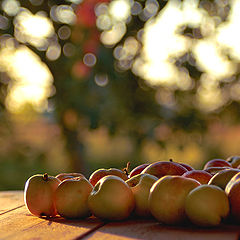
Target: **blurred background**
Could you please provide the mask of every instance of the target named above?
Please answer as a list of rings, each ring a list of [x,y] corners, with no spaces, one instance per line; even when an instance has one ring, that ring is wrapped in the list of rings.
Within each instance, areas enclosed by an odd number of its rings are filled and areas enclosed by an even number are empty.
[[[34,174],[47,172],[52,175],[62,172],[81,172],[88,176],[96,169],[114,167],[123,169],[129,161],[132,169],[140,163],[172,159],[179,162],[185,162],[196,168],[201,168],[205,162],[213,158],[224,158],[240,154],[240,77],[240,30],[240,1],[236,0],[159,0],[57,0],[0,0],[0,190],[23,189],[26,179]]]

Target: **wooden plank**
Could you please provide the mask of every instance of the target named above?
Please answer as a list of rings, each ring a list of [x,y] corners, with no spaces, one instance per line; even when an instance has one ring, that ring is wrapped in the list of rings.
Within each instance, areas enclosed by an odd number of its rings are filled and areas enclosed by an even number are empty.
[[[0,192],[0,215],[1,215],[7,212],[20,207],[23,206],[24,206],[23,191],[2,191],[4,192]]]
[[[25,206],[23,206],[0,216],[0,239],[19,239],[20,236],[22,240],[23,239],[59,239],[57,240],[66,239],[72,239],[80,237],[82,234],[86,234],[87,232],[102,226],[103,222],[95,218],[89,218],[85,220],[67,220],[60,217],[49,219],[39,218],[30,214]]]
[[[221,228],[213,229],[200,229],[193,226],[189,227],[181,227],[165,226],[159,223],[154,220],[128,220],[130,221],[110,223],[103,226],[93,233],[90,234],[83,239],[95,239],[102,240],[100,239],[109,240],[113,239],[116,240],[121,240],[146,239],[150,240],[154,239],[165,240],[165,239],[172,240],[219,240],[238,240],[238,233],[239,227],[233,228],[227,228],[223,231]]]

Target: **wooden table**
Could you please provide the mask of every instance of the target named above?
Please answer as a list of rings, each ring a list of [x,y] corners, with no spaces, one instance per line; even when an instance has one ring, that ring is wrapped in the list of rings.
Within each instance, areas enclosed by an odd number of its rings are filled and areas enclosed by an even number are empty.
[[[51,240],[58,239],[56,240],[81,239],[101,239],[108,240],[117,239],[121,240],[138,239],[144,239],[149,240],[153,239],[174,240],[209,240],[207,239],[216,240],[240,240],[240,225],[222,225],[217,228],[204,229],[193,226],[183,227],[165,226],[152,219],[151,220],[131,219],[120,222],[103,222],[93,217],[83,220],[68,220],[58,217],[50,220],[36,217],[30,214],[24,204],[22,191],[5,191],[0,193],[0,239],[15,239],[19,240],[32,239],[36,240],[45,239]]]

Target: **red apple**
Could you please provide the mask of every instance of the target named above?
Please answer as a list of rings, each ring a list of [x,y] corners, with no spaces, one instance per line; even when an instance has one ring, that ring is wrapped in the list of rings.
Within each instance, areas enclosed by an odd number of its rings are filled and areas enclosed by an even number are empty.
[[[56,174],[56,178],[57,178],[61,181],[68,179],[74,178],[77,177],[85,178],[85,176],[83,174],[79,173],[61,173],[57,175]]]
[[[210,161],[206,162],[203,168],[204,169],[206,169],[210,167],[232,167],[232,165],[230,163],[223,159],[211,159],[213,160],[208,160]]]
[[[209,173],[203,170],[190,170],[192,171],[185,172],[182,176],[189,178],[190,178],[194,179],[198,181],[202,184],[207,184],[212,177],[213,176]]]
[[[90,194],[88,200],[88,205],[90,210],[94,216],[104,219],[109,220],[122,220],[128,218],[134,209],[135,205],[134,195],[133,195],[132,191],[126,182],[121,178],[117,176],[109,175],[104,177],[99,180]]]
[[[151,164],[145,168],[142,172],[143,173],[147,173],[155,176],[159,178],[160,178],[166,175],[181,175],[189,170],[186,169],[186,168],[175,162],[169,161],[160,161]]]
[[[158,221],[167,224],[179,224],[184,223],[187,219],[184,208],[185,200],[189,192],[201,184],[197,181],[190,178],[186,178],[182,176],[164,176],[158,180],[154,183],[150,190],[149,201],[149,207],[152,214]]]
[[[149,163],[145,163],[145,164],[138,165],[138,166],[131,170],[131,172],[129,174],[129,178],[130,178],[141,173],[148,165],[149,167]]]
[[[54,194],[57,188],[60,183],[60,180],[55,177],[51,176],[49,176],[46,172],[44,175],[40,174],[34,175],[27,180],[25,185],[24,194],[24,198],[25,204],[30,212],[34,215],[41,217],[45,216],[49,217],[53,217],[57,214],[56,207],[54,201]]]
[[[65,218],[83,218],[89,216],[90,216],[90,211],[88,207],[88,198],[93,188],[93,187],[88,180],[84,177],[75,177],[77,178],[73,178],[67,179],[61,182],[58,186],[55,192],[54,198],[56,206],[57,211],[59,215]]]
[[[89,178],[89,181],[94,187],[98,181],[103,177],[105,176],[112,175],[117,176],[121,178],[125,181],[129,178],[128,177],[125,172],[121,170],[116,168],[105,169],[101,168],[103,169],[99,169],[95,171],[91,174]]]
[[[194,168],[188,164],[184,163],[178,163],[187,169],[189,171],[194,170]]]

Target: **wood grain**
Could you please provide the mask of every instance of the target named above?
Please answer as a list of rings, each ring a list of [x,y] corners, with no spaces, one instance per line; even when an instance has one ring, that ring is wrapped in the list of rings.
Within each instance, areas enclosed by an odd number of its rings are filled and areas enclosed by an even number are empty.
[[[154,239],[182,240],[238,240],[239,227],[237,226],[234,228],[229,228],[225,227],[225,229],[218,228],[208,229],[200,229],[193,226],[191,227],[178,227],[168,226],[162,225],[153,220],[130,220],[128,221],[112,223],[107,224],[93,233],[87,236],[86,239],[111,240],[109,239],[120,240],[140,239],[154,240]]]
[[[24,206],[23,191],[2,191],[4,192],[0,192],[0,215],[1,215],[7,212],[20,207]]]
[[[36,240],[40,239],[63,240],[97,239],[112,240],[127,240],[140,239],[155,240],[155,239],[182,240],[239,240],[240,226],[238,225],[223,224],[219,227],[206,229],[195,226],[168,226],[160,224],[153,219],[144,220],[138,219],[130,219],[125,221],[105,223],[96,218],[91,217],[83,220],[67,220],[60,217],[57,217],[50,219],[39,218],[30,214],[24,204],[22,191],[7,191],[5,192],[0,192],[0,239],[17,240],[19,239],[24,240],[32,239]]]
[[[19,235],[23,239],[67,239],[73,239],[81,237],[81,235],[86,234],[93,229],[96,229],[104,224],[98,219],[94,218],[90,218],[83,220],[67,220],[60,217],[53,218],[51,219],[39,218],[29,213],[25,205],[15,208],[0,215],[0,239],[19,239]]]

